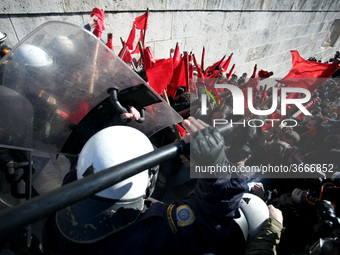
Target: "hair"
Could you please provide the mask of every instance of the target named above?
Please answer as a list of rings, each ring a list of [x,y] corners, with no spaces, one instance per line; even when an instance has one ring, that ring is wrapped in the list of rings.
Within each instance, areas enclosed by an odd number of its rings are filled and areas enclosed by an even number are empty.
[[[311,116],[310,120],[315,120],[316,122],[315,126],[320,126],[323,121],[323,117],[319,116]]]
[[[292,145],[297,145],[300,140],[300,135],[295,131],[291,129],[287,129],[289,130],[286,130],[283,134],[284,137],[288,139],[292,140]]]
[[[143,69],[137,72],[136,70],[136,73],[146,82],[148,82],[148,80],[145,69],[143,67]]]
[[[198,99],[196,95],[190,92],[185,92],[181,94],[180,95],[178,101],[178,103],[192,103]]]

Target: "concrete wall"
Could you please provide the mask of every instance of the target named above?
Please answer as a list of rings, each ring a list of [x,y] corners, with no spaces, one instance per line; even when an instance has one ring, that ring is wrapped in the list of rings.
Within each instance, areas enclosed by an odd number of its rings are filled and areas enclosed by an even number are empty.
[[[277,77],[281,77],[288,73],[291,66],[291,59],[290,50],[298,50],[303,58],[314,56],[324,62],[334,55],[335,51],[340,49],[340,38],[333,47],[320,48],[329,36],[329,32],[334,21],[340,18],[340,1],[336,0],[195,0],[188,1],[178,0],[153,0],[149,1],[119,0],[84,1],[80,0],[57,0],[53,1],[39,0],[0,0],[0,30],[5,32],[9,35],[8,44],[14,45],[37,27],[47,21],[60,20],[83,26],[93,20],[90,16],[91,10],[95,7],[103,9],[108,16],[103,20],[106,28],[101,39],[106,42],[108,33],[114,33],[114,52],[117,54],[121,48],[120,37],[126,40],[130,32],[134,18],[144,13],[148,7],[150,11],[146,42],[146,46],[150,46],[156,58],[168,58],[170,48],[174,48],[178,41],[181,51],[194,52],[199,63],[204,45],[206,50],[205,67],[221,59],[224,54],[228,56],[234,52],[231,64],[236,64],[235,72],[240,75],[244,72],[252,73],[254,64],[258,64],[258,69],[273,71]]]

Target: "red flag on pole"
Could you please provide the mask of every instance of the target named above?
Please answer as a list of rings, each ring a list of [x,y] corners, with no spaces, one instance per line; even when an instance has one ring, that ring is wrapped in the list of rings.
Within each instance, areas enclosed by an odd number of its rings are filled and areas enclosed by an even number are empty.
[[[233,53],[231,53],[231,54],[228,58],[228,59],[222,62],[221,65],[223,71],[222,72],[222,73],[227,71],[227,69],[231,61],[231,59],[233,55]]]
[[[216,69],[219,65],[222,69],[221,64],[222,64],[225,57],[224,55],[223,58],[219,61],[208,67],[206,71],[207,73],[210,72],[216,72],[214,71],[218,70]]]
[[[256,77],[257,65],[258,64],[255,64],[252,76],[249,78],[255,78]]]
[[[321,63],[312,61],[308,61],[302,58],[298,52],[299,51],[291,50],[292,58],[292,67],[289,73],[282,79],[277,81],[277,82],[285,84],[284,87],[298,87],[307,89],[313,94],[316,89],[322,85],[324,81],[330,77],[339,67],[338,61],[335,61],[331,64],[325,63]]]
[[[265,71],[261,69],[258,73],[258,77],[259,76],[261,80],[268,78],[273,75],[273,72],[271,72]]]
[[[129,63],[133,62],[133,60],[130,52],[127,48],[125,41],[121,42],[123,43],[123,47],[119,53],[118,55],[125,63]],[[121,55],[124,54],[124,56]]]
[[[193,55],[193,60],[196,67],[197,73],[198,73],[198,77],[199,79],[204,78],[203,72],[199,65],[198,64],[196,60],[195,55]]]
[[[126,43],[127,47],[131,50],[133,50],[133,44],[135,39],[135,35],[136,31],[135,26],[133,26],[129,35],[128,39]]]
[[[95,7],[92,11],[90,15],[90,17],[96,16],[97,18],[97,20],[95,20],[96,24],[95,24],[93,33],[96,37],[101,38],[102,32],[104,29],[105,31],[104,22],[104,10],[102,9],[100,10],[99,8]]]
[[[140,30],[145,30],[147,29],[147,25],[148,17],[147,12],[142,15],[134,19],[136,20],[134,21],[133,25],[136,25],[136,28]]]
[[[112,45],[113,36],[111,32],[109,35],[108,33],[108,43],[107,41],[106,46],[112,50],[113,50],[113,43]]]
[[[154,59],[152,55],[151,51],[149,47],[148,47],[142,51],[144,67],[145,69],[149,84],[158,94],[163,95],[165,89],[169,83],[172,77],[173,65],[173,60],[172,58],[166,59]]]
[[[173,71],[173,75],[170,82],[169,86],[167,86],[167,92],[168,96],[175,96],[177,92],[177,88],[183,86],[187,87],[187,83],[186,68],[186,64],[184,60],[184,58],[182,58],[180,62],[177,66]]]
[[[176,43],[176,45],[173,58],[173,67],[174,69],[180,64],[181,60],[180,52],[178,43]]]
[[[137,44],[135,49],[132,53],[131,51],[131,54],[135,54],[140,53],[140,49],[138,44]],[[141,30],[140,33],[140,37],[138,41],[142,42],[144,34],[143,35],[143,30]]]
[[[229,78],[230,78],[235,67],[235,65],[234,63],[231,69],[226,76],[227,81]]]

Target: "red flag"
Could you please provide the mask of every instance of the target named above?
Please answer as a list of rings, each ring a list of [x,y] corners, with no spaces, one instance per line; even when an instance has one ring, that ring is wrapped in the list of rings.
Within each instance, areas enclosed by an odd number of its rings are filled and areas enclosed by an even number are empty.
[[[176,124],[181,137],[183,137],[185,133],[186,130],[180,125],[178,124]]]
[[[235,67],[235,65],[234,63],[231,69],[227,75],[226,76],[227,80],[230,78]]]
[[[173,58],[173,67],[174,69],[180,64],[181,60],[180,52],[178,43],[176,43],[176,45]]]
[[[126,45],[125,41],[123,41],[123,48],[121,50],[118,55],[125,63],[129,63],[133,62],[133,60],[131,54]],[[125,56],[120,56],[122,55],[124,50],[125,50],[124,55]]]
[[[339,68],[339,64],[335,61],[331,64],[316,62],[312,61],[308,61],[302,58],[298,52],[299,51],[291,50],[292,58],[292,67],[289,73],[282,79],[277,81],[277,82],[285,84],[285,87],[298,87],[307,89],[313,94],[316,89],[323,84],[323,82],[327,79]]]
[[[227,71],[227,69],[231,61],[231,59],[233,55],[233,53],[231,53],[231,54],[228,58],[228,59],[222,62],[221,65],[223,71],[222,72],[222,73],[226,71]]]
[[[183,86],[187,87],[187,78],[186,73],[185,62],[183,58],[182,57],[181,61],[173,71],[173,75],[170,82],[169,86],[167,88],[167,92],[168,96],[175,96],[177,91],[177,88]]]
[[[216,69],[219,65],[222,69],[221,64],[222,64],[225,57],[224,55],[223,58],[219,61],[208,67],[206,71],[207,73],[210,72],[215,72],[216,70],[219,71]]]
[[[111,34],[109,34],[108,39],[108,43],[107,41],[106,46],[112,50],[113,50],[113,43],[112,45],[113,35]]]
[[[195,55],[193,55],[193,60],[196,67],[196,69],[198,73],[198,78],[200,79],[204,77],[202,69],[201,69],[196,60]]]
[[[147,12],[142,15],[134,19],[136,20],[134,21],[133,25],[136,25],[136,28],[140,30],[145,30],[147,29],[147,25],[148,17]]]
[[[257,65],[258,64],[255,64],[253,73],[251,77],[249,78],[255,78],[256,77]]]
[[[144,67],[147,75],[149,84],[157,93],[161,95],[164,93],[164,89],[166,88],[170,81],[172,77],[173,65],[173,60],[172,58],[166,59],[154,59],[152,55],[151,51],[149,47],[148,47],[142,51]]]
[[[133,45],[135,38],[135,36],[136,30],[134,25],[131,30],[130,34],[126,43],[127,47],[131,50],[133,50]]]
[[[105,31],[104,22],[104,10],[102,9],[100,10],[99,8],[95,7],[92,11],[90,15],[90,17],[93,17],[94,15],[98,18],[94,27],[95,28],[93,32],[93,33],[96,37],[101,38],[102,32],[104,29]]]
[[[131,51],[131,54],[136,54],[140,52],[140,49],[138,43],[137,44],[135,49],[132,53]],[[140,36],[139,41],[142,42],[143,38],[143,30],[140,31]]]
[[[261,80],[264,79],[268,78],[273,75],[273,72],[268,72],[261,69],[258,73],[258,77],[259,76]]]

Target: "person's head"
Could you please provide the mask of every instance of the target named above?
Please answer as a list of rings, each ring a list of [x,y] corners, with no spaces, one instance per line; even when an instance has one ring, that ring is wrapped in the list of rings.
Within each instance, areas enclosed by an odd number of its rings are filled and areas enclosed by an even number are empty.
[[[186,90],[185,87],[181,86],[182,87],[178,87],[176,92],[176,96],[179,96],[183,94],[183,92],[184,94]]]
[[[330,117],[333,119],[338,119],[338,115],[335,111],[331,113],[330,112]]]
[[[311,117],[305,125],[305,127],[306,127],[310,130],[311,130],[318,127],[319,126],[320,126],[323,120],[323,118],[318,116],[311,116]]]
[[[209,117],[211,123],[208,124],[212,124],[214,119],[225,119],[232,114],[232,108],[227,105],[224,105],[216,107],[210,112]]]
[[[281,140],[285,142],[286,142],[292,146],[297,145],[300,140],[300,138],[299,134],[295,131],[291,129],[289,129],[285,131],[282,136]]]
[[[102,239],[109,235],[127,227],[131,224],[136,221],[144,207],[144,200],[152,194],[156,182],[158,171],[158,167],[143,170],[129,178],[121,181],[93,195],[58,212],[56,216],[57,226],[64,236],[70,240],[79,243],[91,243]],[[79,180],[88,176],[117,165],[150,152],[154,150],[153,146],[147,136],[138,130],[131,127],[123,126],[111,126],[100,131],[90,138],[86,143],[81,151],[77,163],[77,179]]]
[[[331,149],[340,149],[340,135],[330,135],[325,138],[325,143],[324,141],[325,146]]]
[[[189,103],[187,104],[193,103],[196,99],[197,101],[197,96],[194,94],[190,92],[185,92],[180,94],[178,99],[178,103]]]
[[[246,165],[251,166],[259,166],[267,164],[269,164],[273,166],[280,165],[286,165],[291,162],[291,157],[295,151],[295,149],[287,143],[283,141],[274,141],[276,142],[267,143],[255,149],[254,153],[251,156],[246,162]]]
[[[317,107],[319,106],[315,107],[311,110],[311,113],[314,117],[314,115],[318,115],[321,114],[322,111],[321,107]]]

